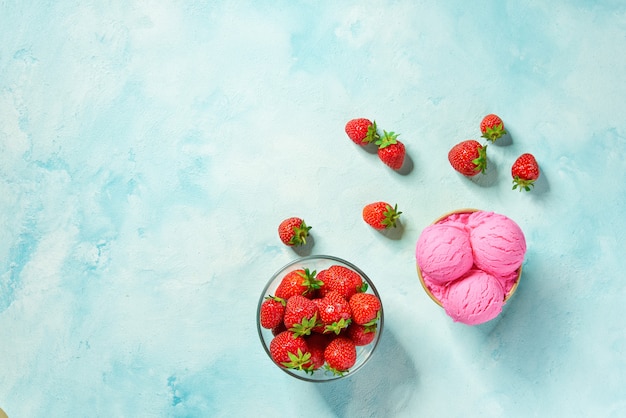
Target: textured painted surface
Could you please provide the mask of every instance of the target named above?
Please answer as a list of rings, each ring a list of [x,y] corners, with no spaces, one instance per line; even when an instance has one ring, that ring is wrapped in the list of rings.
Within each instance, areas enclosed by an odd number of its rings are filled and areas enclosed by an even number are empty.
[[[56,1],[0,1],[0,405],[10,417],[175,417],[292,416],[313,417],[448,416],[453,417],[626,416],[625,283],[623,275],[626,150],[626,6],[620,1],[519,2],[395,1],[327,2]],[[305,253],[338,255],[356,264],[374,280],[386,306],[386,330],[376,355],[364,369],[345,381],[316,385],[292,380],[269,362],[257,338],[254,319],[258,295],[273,272],[299,254],[279,243],[275,228],[284,217],[298,215],[312,225],[313,245]],[[421,230],[442,213],[470,206],[506,214],[520,224],[529,242],[522,284],[499,318],[476,328],[453,323],[420,289],[414,263],[414,246]],[[480,117],[492,111],[502,116],[510,133],[507,141],[489,147],[490,169],[479,181],[461,178],[447,165],[447,150],[459,140],[478,137]],[[342,127],[352,117],[374,118],[381,128],[401,133],[410,161],[402,173],[391,172],[371,153],[351,143]],[[375,200],[389,200],[402,210],[402,232],[388,237],[366,226],[360,218],[361,206]],[[533,193],[511,191],[510,165],[521,152],[535,153],[543,173]],[[311,398],[305,410],[289,398]]]

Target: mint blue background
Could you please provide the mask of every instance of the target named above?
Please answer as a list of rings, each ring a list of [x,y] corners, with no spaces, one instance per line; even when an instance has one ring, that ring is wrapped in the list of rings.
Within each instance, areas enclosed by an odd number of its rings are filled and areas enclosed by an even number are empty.
[[[626,4],[622,1],[379,1],[333,2],[175,1],[11,0],[0,3],[0,405],[10,417],[481,417],[626,416],[626,288],[623,269],[626,198]],[[277,269],[301,254],[330,254],[347,259],[369,274],[383,297],[386,327],[379,349],[366,367],[344,381],[314,385],[292,379],[269,362],[255,330],[256,301],[266,281]],[[526,232],[528,248],[521,285],[498,319],[475,328],[453,323],[422,291],[415,272],[414,245],[422,229],[442,213],[467,206],[507,214]],[[472,181],[457,175],[446,162],[449,148],[461,140],[479,137],[479,119],[492,111],[503,117],[510,135],[488,148],[488,174]],[[371,150],[359,148],[345,137],[343,125],[354,116],[375,119],[381,129],[398,132],[408,151],[408,164],[399,174],[385,167]],[[397,204],[403,212],[401,230],[385,236],[361,221],[361,207],[377,199]],[[543,173],[532,193],[512,192],[509,170],[514,159],[523,152],[533,152]],[[302,216],[313,228],[311,245],[297,252],[280,244],[275,227],[287,216]]]

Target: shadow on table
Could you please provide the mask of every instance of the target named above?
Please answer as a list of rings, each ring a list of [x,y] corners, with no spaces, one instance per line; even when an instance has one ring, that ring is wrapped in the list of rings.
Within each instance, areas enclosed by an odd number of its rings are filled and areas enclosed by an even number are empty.
[[[563,349],[570,346],[575,332],[575,307],[569,306],[567,300],[554,294],[554,289],[547,293],[542,285],[546,279],[539,266],[530,263],[524,266],[521,280],[517,291],[504,307],[502,314],[493,321],[475,327],[477,331],[483,334],[485,341],[484,355],[499,363],[501,371],[506,378],[511,371],[532,381],[538,380],[538,376],[545,376],[554,367],[561,363]],[[568,289],[562,289],[565,295]]]
[[[306,244],[299,246],[294,246],[290,248],[298,255],[298,256],[303,257],[311,255],[313,247],[314,247],[315,237],[311,233],[306,239]]]
[[[499,171],[497,166],[487,155],[487,167],[484,173],[479,173],[472,177],[467,178],[475,184],[481,187],[491,187],[497,183],[498,179],[498,173]]]
[[[415,395],[419,385],[418,375],[410,356],[389,329],[385,329],[374,354],[363,368],[353,375],[340,380],[323,383],[316,383],[315,386],[336,416],[391,416],[402,411],[408,405],[411,398]]]

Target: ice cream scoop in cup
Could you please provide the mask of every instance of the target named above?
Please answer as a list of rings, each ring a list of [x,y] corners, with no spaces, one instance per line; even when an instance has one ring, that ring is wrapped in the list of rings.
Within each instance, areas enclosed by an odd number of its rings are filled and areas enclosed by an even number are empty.
[[[441,216],[422,232],[416,245],[416,258],[417,272],[422,286],[429,297],[437,304],[442,307],[455,322],[460,322],[470,325],[477,325],[493,319],[499,315],[503,306],[514,294],[521,278],[522,266],[526,250],[525,237],[520,227],[511,219],[503,215],[476,209],[461,209]],[[471,255],[471,264],[466,260]]]

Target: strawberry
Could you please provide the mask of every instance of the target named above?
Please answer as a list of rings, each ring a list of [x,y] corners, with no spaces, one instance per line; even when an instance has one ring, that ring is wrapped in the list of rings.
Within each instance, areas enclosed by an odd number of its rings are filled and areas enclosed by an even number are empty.
[[[307,296],[311,294],[323,284],[323,283],[316,278],[316,271],[311,272],[306,268],[304,269],[298,269],[288,272],[281,281],[275,292],[275,296],[280,298],[286,300],[295,295],[303,295]]]
[[[376,295],[369,293],[355,293],[349,300],[349,304],[352,311],[352,316],[354,323],[361,325],[371,325],[377,321],[380,315],[380,311],[382,306],[380,301]]]
[[[514,190],[519,187],[520,190],[530,191],[534,184],[535,180],[537,180],[540,174],[539,168],[535,158],[531,153],[525,153],[519,156],[512,166],[511,173],[513,180],[513,185],[512,189]]]
[[[383,137],[377,140],[375,144],[379,146],[378,155],[381,161],[394,170],[399,170],[403,164],[406,152],[404,144],[397,140],[398,134],[391,132],[383,131],[384,133]]]
[[[311,300],[301,295],[295,295],[287,300],[285,309],[283,322],[286,328],[298,336],[310,334],[312,329],[317,325],[318,311],[317,305]]]
[[[494,142],[506,133],[503,122],[500,117],[494,114],[489,114],[483,118],[480,124],[480,129],[483,137],[492,142]]]
[[[358,273],[346,267],[339,265],[332,265],[324,271],[324,284],[320,289],[321,296],[325,296],[329,292],[335,290],[347,300],[354,294],[365,289],[366,285]]]
[[[484,173],[487,166],[487,158],[486,154],[487,146],[482,146],[477,140],[465,140],[455,145],[448,153],[448,160],[454,169],[465,176],[471,177],[479,173]]]
[[[366,145],[379,139],[379,136],[377,132],[376,121],[373,122],[365,118],[356,118],[358,119],[353,119],[347,122],[345,126],[345,131],[349,138],[355,143],[359,145]]]
[[[374,339],[376,335],[377,329],[377,325],[366,326],[353,323],[347,330],[347,336],[354,342],[356,346],[363,346],[371,343]]]
[[[339,334],[344,329],[350,325],[351,321],[351,311],[349,303],[343,296],[336,291],[330,291],[322,298],[318,300],[317,305],[319,313],[319,318],[324,325],[323,333],[332,333]]]
[[[309,234],[309,231],[312,227],[306,225],[305,221],[303,219],[296,217],[290,217],[281,222],[278,228],[278,233],[281,240],[286,246],[298,246],[306,244],[306,238]]]
[[[325,368],[337,375],[342,375],[356,363],[356,347],[354,342],[350,339],[346,337],[336,337],[329,343],[324,352],[324,357],[327,364]]]
[[[273,296],[267,296],[265,299],[260,308],[260,323],[263,328],[272,329],[283,323],[283,318],[285,309],[286,301],[281,298]]]
[[[326,335],[318,334],[312,334],[309,336],[304,337],[310,354],[311,354],[310,361],[311,359],[312,370],[316,370],[322,367],[325,363],[324,354],[325,349],[330,341],[330,340]]]
[[[279,324],[271,330],[273,336],[276,336],[282,332],[287,330],[285,326],[284,327],[284,322],[280,321],[282,322]]]
[[[283,331],[272,339],[270,343],[270,354],[275,363],[283,368],[298,369],[307,371],[311,371],[311,355],[309,352],[308,347],[304,338],[296,335],[290,331]]]
[[[365,222],[377,230],[383,230],[383,229],[396,227],[396,221],[402,212],[397,211],[397,204],[393,207],[387,203],[383,202],[375,202],[367,205],[363,208],[362,215]]]

